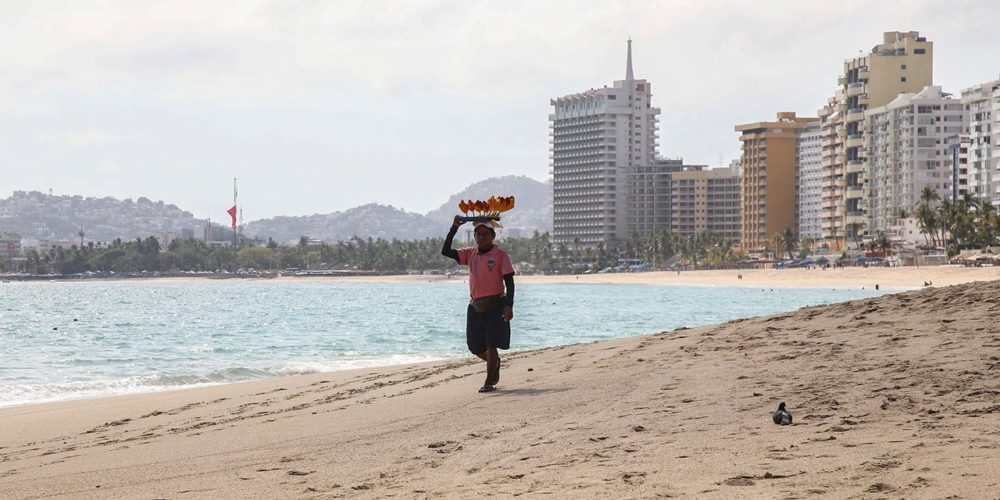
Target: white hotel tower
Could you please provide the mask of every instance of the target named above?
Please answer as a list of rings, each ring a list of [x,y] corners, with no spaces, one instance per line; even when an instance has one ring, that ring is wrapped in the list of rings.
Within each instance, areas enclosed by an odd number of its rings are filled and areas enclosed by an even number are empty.
[[[614,81],[613,87],[595,89],[551,99],[555,112],[550,115],[553,186],[553,243],[570,246],[576,244],[592,248],[601,243],[609,250],[631,237],[629,219],[632,205],[631,194],[643,191],[628,184],[642,177],[635,176],[636,168],[654,166],[658,109],[651,106],[651,87],[646,80],[633,78],[631,42],[629,39],[625,80]]]

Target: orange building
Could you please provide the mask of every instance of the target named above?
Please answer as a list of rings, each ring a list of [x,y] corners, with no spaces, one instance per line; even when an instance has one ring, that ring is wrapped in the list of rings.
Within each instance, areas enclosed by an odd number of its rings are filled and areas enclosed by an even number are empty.
[[[802,128],[809,123],[819,121],[818,117],[797,117],[794,112],[778,112],[776,122],[756,122],[736,126],[742,144],[740,185],[741,199],[741,247],[749,254],[764,254],[771,245],[773,235],[783,233],[787,227],[797,232],[797,140]]]

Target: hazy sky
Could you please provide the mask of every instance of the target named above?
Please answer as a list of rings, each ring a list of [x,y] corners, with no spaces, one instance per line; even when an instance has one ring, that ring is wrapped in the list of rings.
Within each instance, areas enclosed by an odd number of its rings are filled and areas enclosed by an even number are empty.
[[[661,108],[659,153],[694,163],[724,164],[739,156],[734,124],[773,118],[778,110],[813,116],[834,89],[843,61],[881,42],[882,31],[917,30],[935,43],[934,81],[950,92],[1000,77],[1000,2],[923,0],[755,1],[417,1],[85,1],[70,2],[15,0],[0,3],[0,198],[20,189],[89,196],[144,197],[176,204],[200,217],[224,220],[232,199],[232,177],[239,177],[240,201],[246,219],[333,212],[373,201],[423,213],[440,205],[448,195],[489,176],[516,174],[543,180],[549,176],[548,128],[549,98],[609,84],[624,77],[626,38],[633,37],[635,75],[652,82],[654,105]]]

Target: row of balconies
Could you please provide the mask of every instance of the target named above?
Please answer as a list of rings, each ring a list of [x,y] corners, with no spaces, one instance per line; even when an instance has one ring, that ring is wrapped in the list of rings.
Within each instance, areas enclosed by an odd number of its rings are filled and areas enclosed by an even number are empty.
[[[582,138],[578,140],[568,141],[562,141],[558,144],[550,143],[549,151],[561,151],[599,148],[604,151],[607,146],[616,147],[618,145],[612,145],[599,140],[599,138]]]
[[[591,131],[610,130],[616,130],[616,125],[612,122],[595,122],[591,123],[569,124],[558,124],[549,127],[550,131],[550,135],[558,135]]]
[[[548,159],[553,160],[553,166],[556,168],[570,166],[581,166],[602,167],[606,164],[613,167],[615,163],[610,161],[602,161],[597,159],[581,160],[554,158],[551,155]],[[554,163],[558,160],[558,164]]]
[[[614,184],[606,184],[586,183],[588,184],[575,183],[568,185],[561,183],[553,188],[553,194],[555,198],[575,200],[582,202],[588,201],[579,198],[589,196],[599,200],[605,200],[604,196],[607,191],[612,191],[616,188]]]
[[[554,124],[570,124],[589,123],[607,120],[614,121],[613,117],[608,113],[594,113],[590,114],[567,118],[556,119],[553,115],[549,115]]]
[[[557,138],[561,140],[569,139],[581,136],[590,136],[595,137],[614,136],[617,131],[612,127],[589,127],[585,129],[577,129],[561,131],[554,131],[549,134],[550,142]]]

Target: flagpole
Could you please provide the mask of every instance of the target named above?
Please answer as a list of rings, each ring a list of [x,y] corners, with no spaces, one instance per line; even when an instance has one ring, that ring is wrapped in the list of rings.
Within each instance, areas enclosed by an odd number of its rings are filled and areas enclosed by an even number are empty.
[[[238,269],[237,260],[237,249],[238,245],[237,226],[234,222],[232,226],[233,232],[233,251],[234,260],[233,262],[234,266],[233,268],[234,272]],[[237,207],[237,179],[238,178],[234,177],[234,199],[233,204],[235,210]],[[234,215],[234,221],[235,221],[235,213]]]

